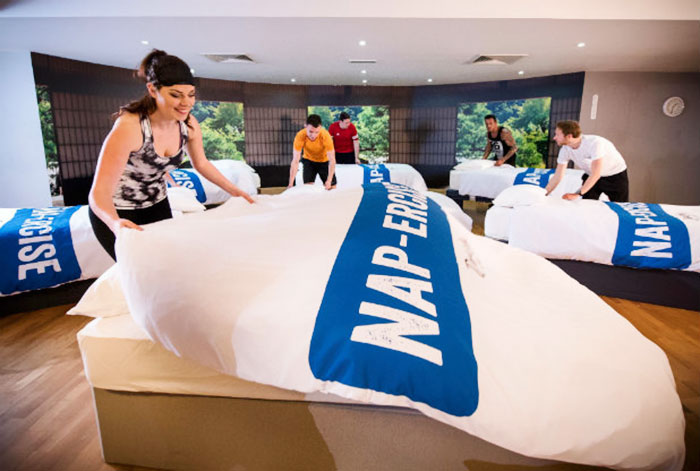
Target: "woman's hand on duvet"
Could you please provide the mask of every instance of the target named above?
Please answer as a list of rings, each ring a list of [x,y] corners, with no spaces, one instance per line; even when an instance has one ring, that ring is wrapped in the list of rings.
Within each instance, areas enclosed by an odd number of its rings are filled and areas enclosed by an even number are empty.
[[[112,230],[115,234],[118,234],[120,228],[125,228],[138,230],[143,231],[142,227],[127,219],[120,218],[116,220],[113,224]]]
[[[237,189],[237,194],[233,196],[239,196],[247,200],[249,203],[253,204],[256,202],[255,201],[249,194],[244,191],[239,189],[238,191]]]

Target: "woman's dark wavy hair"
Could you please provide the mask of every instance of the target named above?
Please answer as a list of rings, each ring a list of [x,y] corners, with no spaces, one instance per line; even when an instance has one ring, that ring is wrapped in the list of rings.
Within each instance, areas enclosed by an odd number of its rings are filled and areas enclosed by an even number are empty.
[[[169,55],[164,50],[153,49],[142,61],[139,67],[135,72],[135,76],[147,83],[151,83],[159,90],[163,85],[160,81],[155,71],[156,65],[160,65],[164,63],[175,63],[179,62],[185,65],[184,61],[175,56]],[[126,112],[137,114],[143,119],[156,111],[157,106],[154,98],[147,92],[143,97],[120,107],[119,111],[113,114],[114,120]],[[185,119],[186,125],[191,128],[190,121],[191,112]]]

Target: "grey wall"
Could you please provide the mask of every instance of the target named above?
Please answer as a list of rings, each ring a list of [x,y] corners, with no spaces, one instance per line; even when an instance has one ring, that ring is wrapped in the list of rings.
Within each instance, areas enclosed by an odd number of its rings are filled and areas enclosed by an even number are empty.
[[[35,86],[30,52],[0,52],[0,90],[4,91],[0,108],[0,140],[3,144],[0,154],[0,207],[10,208],[27,207],[44,207],[51,206],[51,200]]]
[[[584,134],[596,134],[610,139],[620,151],[627,162],[630,181],[630,200],[657,203],[700,205],[700,73],[648,73],[586,72],[585,77],[580,122]],[[685,102],[685,111],[679,116],[671,119],[662,113],[662,104],[670,96],[680,96]],[[597,119],[591,119],[592,96],[598,94]]]

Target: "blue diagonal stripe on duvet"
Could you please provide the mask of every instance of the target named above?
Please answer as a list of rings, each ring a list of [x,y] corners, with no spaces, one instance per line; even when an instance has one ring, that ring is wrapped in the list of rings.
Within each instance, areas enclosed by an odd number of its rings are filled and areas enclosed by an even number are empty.
[[[473,352],[469,311],[463,295],[450,229],[446,216],[435,202],[406,186],[386,183],[364,185],[364,194],[334,264],[317,317],[310,347],[309,360],[315,378],[408,398],[456,416],[469,416],[476,410],[479,399],[476,359]]]
[[[391,181],[390,178],[390,172],[388,168],[383,164],[360,164],[364,171],[363,176],[363,184],[367,185],[371,183],[387,182]]]
[[[59,207],[18,209],[12,219],[0,227],[0,258],[2,262],[2,270],[0,270],[0,293],[4,294],[45,288],[76,280],[80,277],[81,271],[74,250],[70,227],[70,218],[81,206],[64,208]]]
[[[542,188],[545,188],[555,171],[554,169],[548,169],[528,168],[517,174],[514,180],[514,185],[529,184],[536,185]]]
[[[689,236],[687,228],[681,220],[668,214],[657,204],[635,203],[621,203],[607,202],[608,207],[617,214],[619,223],[615,248],[612,260],[612,264],[640,268],[681,269],[687,268],[691,262],[691,253]]]
[[[178,169],[170,172],[170,174],[175,182],[181,186],[186,188],[195,190],[197,200],[201,203],[206,203],[206,195],[199,176],[193,171],[185,169]]]

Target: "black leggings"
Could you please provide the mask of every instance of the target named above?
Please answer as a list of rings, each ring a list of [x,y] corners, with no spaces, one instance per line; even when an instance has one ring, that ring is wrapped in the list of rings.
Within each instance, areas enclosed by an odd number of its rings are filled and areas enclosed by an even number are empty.
[[[120,218],[127,219],[138,225],[142,225],[172,218],[172,214],[168,199],[164,198],[163,200],[147,208],[129,210],[125,209],[118,209],[117,212]],[[89,208],[89,216],[92,228],[99,242],[112,258],[116,261],[115,251],[114,247],[116,239],[115,235],[112,230]]]

